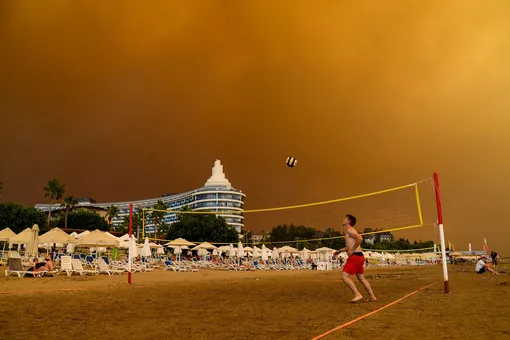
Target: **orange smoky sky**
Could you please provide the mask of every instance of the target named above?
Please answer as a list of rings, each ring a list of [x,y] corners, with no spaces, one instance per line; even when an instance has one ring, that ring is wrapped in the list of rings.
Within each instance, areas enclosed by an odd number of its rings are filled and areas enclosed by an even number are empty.
[[[481,250],[484,237],[492,249],[502,253],[508,250],[509,231],[508,220],[510,125],[510,3],[506,1],[434,1],[420,2],[398,1],[280,1],[224,2],[218,1],[146,2],[2,1],[0,5],[0,100],[1,123],[0,144],[0,181],[4,182],[3,200],[31,205],[44,202],[42,187],[55,176],[67,185],[69,195],[92,197],[102,202],[135,200],[191,190],[204,185],[216,157],[222,161],[228,180],[247,195],[245,209],[291,205],[338,198],[411,183],[439,172],[446,237],[460,250],[467,250],[468,243]],[[258,232],[271,229],[276,213],[246,214],[246,228]],[[310,212],[305,219],[319,229],[327,227],[314,222],[322,215],[338,222],[347,210],[322,207]],[[435,223],[433,187],[426,183],[420,186],[426,223]],[[398,237],[440,241],[434,226],[394,233]],[[289,170],[284,162],[290,154],[298,159],[297,167]],[[364,208],[361,200],[349,209]],[[370,224],[360,219],[360,229]]]

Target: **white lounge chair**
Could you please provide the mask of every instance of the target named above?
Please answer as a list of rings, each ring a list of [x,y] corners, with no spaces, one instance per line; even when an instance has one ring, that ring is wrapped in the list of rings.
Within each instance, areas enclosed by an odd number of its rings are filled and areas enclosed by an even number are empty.
[[[35,272],[33,271],[25,270],[22,264],[21,258],[9,258],[7,262],[9,268],[5,270],[5,275],[6,277],[12,275],[10,274],[15,274],[19,277],[23,277],[28,274],[33,276],[36,277],[40,277],[44,275],[46,273],[43,271]]]
[[[72,265],[73,271],[78,273],[83,276],[84,275],[89,274],[93,275],[97,275],[100,273],[96,270],[88,270],[84,269],[80,260],[76,259],[71,259],[71,263]]]
[[[121,275],[124,271],[124,270],[117,269],[113,269],[109,267],[107,263],[102,259],[103,258],[97,260],[97,263],[99,267],[99,273],[106,272],[108,275],[117,274]]]

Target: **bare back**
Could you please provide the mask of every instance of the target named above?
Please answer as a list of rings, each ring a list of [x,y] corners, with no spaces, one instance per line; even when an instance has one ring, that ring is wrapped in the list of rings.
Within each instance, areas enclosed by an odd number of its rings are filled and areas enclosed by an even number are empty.
[[[357,237],[361,237],[355,228],[351,227],[353,226],[348,226],[346,229],[345,240],[347,249],[351,249],[355,245]],[[360,244],[354,251],[355,252],[362,252]]]

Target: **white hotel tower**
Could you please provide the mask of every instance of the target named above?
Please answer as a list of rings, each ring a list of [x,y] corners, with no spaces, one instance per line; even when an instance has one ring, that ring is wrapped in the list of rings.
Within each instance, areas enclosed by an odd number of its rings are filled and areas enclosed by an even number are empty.
[[[129,215],[129,206],[132,202],[134,212],[141,208],[152,208],[158,200],[162,200],[170,210],[177,210],[182,207],[187,206],[193,211],[207,210],[217,212],[219,212],[218,216],[224,217],[227,223],[235,227],[239,233],[244,225],[243,207],[246,195],[239,190],[233,188],[231,184],[225,176],[220,160],[216,160],[212,169],[212,175],[201,188],[179,194],[168,194],[161,197],[129,202],[94,203],[89,200],[80,202],[76,208],[82,208],[105,209],[109,206],[113,205],[119,207],[119,213],[113,221],[114,226],[122,223],[124,217]],[[164,216],[164,222],[170,224],[178,220],[176,213],[170,212]],[[150,234],[154,232],[154,227],[151,222],[147,219],[145,226],[145,232]],[[37,204],[36,209],[47,212],[49,208],[49,204]],[[59,205],[54,204],[51,210],[57,210],[62,209]],[[220,213],[225,210],[225,214]]]

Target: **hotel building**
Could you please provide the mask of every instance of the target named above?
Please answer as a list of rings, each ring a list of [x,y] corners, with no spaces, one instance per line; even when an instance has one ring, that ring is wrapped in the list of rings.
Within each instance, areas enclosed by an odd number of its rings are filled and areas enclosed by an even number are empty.
[[[220,160],[216,160],[212,169],[212,175],[201,188],[178,194],[166,194],[158,198],[147,199],[129,202],[98,203],[89,199],[84,199],[80,200],[76,208],[83,208],[93,210],[104,210],[111,205],[119,207],[119,214],[114,218],[112,222],[114,226],[121,224],[125,216],[129,216],[129,207],[132,202],[134,212],[144,208],[153,208],[159,199],[166,204],[169,210],[177,210],[183,207],[187,206],[193,211],[211,211],[218,212],[217,216],[222,216],[228,224],[234,226],[239,233],[244,225],[244,217],[243,215],[245,194],[241,191],[233,188],[231,184],[225,176]],[[165,213],[164,220],[165,223],[170,224],[179,220],[174,212]],[[154,226],[148,217],[146,212],[145,233],[149,234],[154,233]],[[37,204],[35,208],[41,211],[47,212],[49,208],[49,204]],[[52,204],[52,211],[63,209],[59,204]]]

